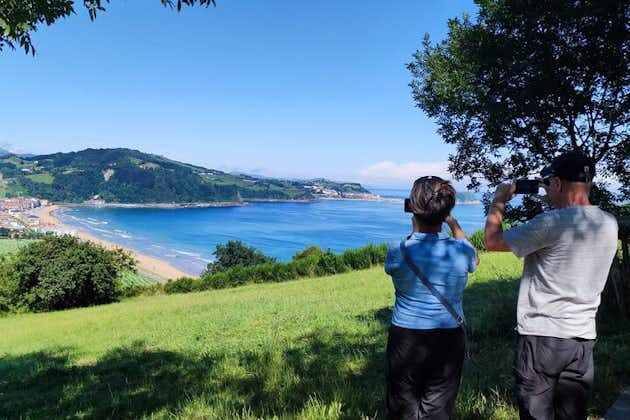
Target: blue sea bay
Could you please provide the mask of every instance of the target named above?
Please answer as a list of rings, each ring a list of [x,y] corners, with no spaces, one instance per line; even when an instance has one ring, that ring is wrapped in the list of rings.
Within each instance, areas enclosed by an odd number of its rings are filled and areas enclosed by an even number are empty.
[[[389,199],[381,201],[337,200],[324,200],[306,203],[284,202],[263,202],[231,207],[162,209],[150,208],[71,207],[60,210],[56,215],[65,224],[103,239],[167,261],[181,270],[195,274],[200,273],[213,258],[212,254],[216,245],[231,240],[240,240],[281,261],[288,261],[297,252],[311,245],[338,252],[372,243],[395,242],[410,232],[410,215],[403,212],[402,198],[408,191],[390,190],[376,191]],[[457,205],[452,212],[468,235],[483,226],[483,209],[481,205]]]

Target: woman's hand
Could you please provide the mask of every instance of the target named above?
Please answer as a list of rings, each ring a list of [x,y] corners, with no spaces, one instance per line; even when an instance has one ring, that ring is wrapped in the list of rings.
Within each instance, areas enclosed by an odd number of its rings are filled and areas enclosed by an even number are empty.
[[[466,236],[464,232],[457,221],[453,216],[449,214],[445,219],[445,221],[453,233],[453,236],[457,239],[466,239]]]
[[[447,217],[446,215],[445,221],[449,227],[453,224],[458,222],[456,220],[450,213]]]

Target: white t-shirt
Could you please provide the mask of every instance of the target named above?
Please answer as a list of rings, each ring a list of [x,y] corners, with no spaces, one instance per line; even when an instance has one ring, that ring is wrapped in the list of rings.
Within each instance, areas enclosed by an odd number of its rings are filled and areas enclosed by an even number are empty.
[[[618,228],[615,217],[595,206],[574,206],[542,213],[528,222],[504,232],[504,239],[516,256],[525,257],[523,273],[519,291],[517,313],[517,331],[523,335],[535,335],[562,338],[573,338],[596,339],[595,317],[613,258],[617,250]]]

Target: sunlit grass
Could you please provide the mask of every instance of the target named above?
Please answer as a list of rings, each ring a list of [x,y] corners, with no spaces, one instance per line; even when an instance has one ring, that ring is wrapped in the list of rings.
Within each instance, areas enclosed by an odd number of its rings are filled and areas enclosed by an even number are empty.
[[[389,318],[394,297],[390,278],[379,268],[333,276],[196,293],[133,298],[120,303],[53,313],[15,315],[0,320],[0,412],[10,417],[49,418],[184,418],[249,419],[260,418],[337,419],[384,418],[384,356]],[[472,359],[466,362],[464,377],[456,405],[456,419],[511,419],[517,416],[512,390],[511,368],[515,301],[521,262],[509,254],[483,254],[481,266],[471,279],[465,295],[465,309],[472,332]],[[624,375],[630,374],[627,357],[630,346],[628,338],[617,329],[601,336],[598,345],[598,372],[593,411],[600,414]]]
[[[16,252],[22,247],[26,246],[35,240],[21,239],[0,239],[0,256],[7,254]]]

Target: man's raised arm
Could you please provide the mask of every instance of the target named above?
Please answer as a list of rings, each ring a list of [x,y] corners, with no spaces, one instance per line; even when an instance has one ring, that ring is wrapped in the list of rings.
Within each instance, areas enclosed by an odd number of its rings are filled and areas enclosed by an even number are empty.
[[[506,202],[512,198],[516,189],[515,184],[509,184],[505,183],[499,185],[496,190],[494,196],[493,201],[489,209],[484,231],[484,237],[485,247],[487,251],[512,251],[504,240],[502,226]]]

